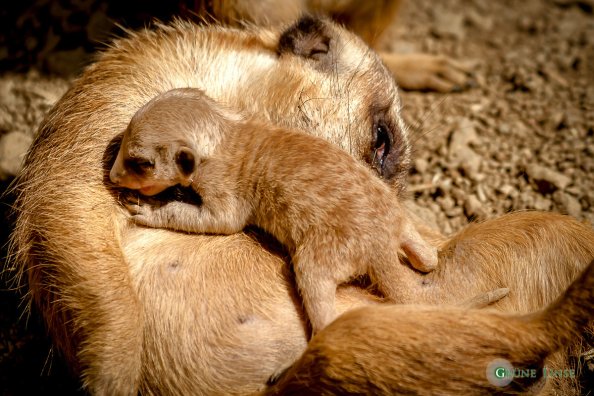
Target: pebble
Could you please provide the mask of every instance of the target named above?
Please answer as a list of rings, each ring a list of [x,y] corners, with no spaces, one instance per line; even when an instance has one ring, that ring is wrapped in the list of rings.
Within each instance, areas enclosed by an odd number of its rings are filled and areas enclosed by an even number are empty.
[[[533,206],[535,210],[547,211],[551,209],[552,207],[552,202],[551,200],[540,195],[536,195]]]
[[[435,23],[431,31],[436,35],[442,37],[454,37],[461,40],[465,35],[464,22],[464,17],[463,13],[456,13],[447,11],[441,8],[434,11],[433,15]]]
[[[484,206],[480,201],[476,195],[472,194],[465,199],[464,204],[464,209],[465,213],[468,218],[473,218],[477,220],[484,220],[487,216],[487,212],[484,207]]]
[[[572,181],[571,178],[550,168],[537,164],[531,164],[526,167],[526,172],[531,180],[534,181],[541,193],[550,193],[557,189],[563,190],[570,185]]]
[[[503,185],[498,187],[497,190],[498,191],[506,197],[510,197],[516,189],[514,187],[509,184],[505,184]]]
[[[456,125],[451,133],[449,147],[450,149],[455,148],[462,146],[481,143],[476,130],[476,126],[474,122],[468,118],[461,118],[457,121]]]
[[[32,137],[20,132],[11,132],[0,137],[0,180],[5,180],[15,176],[20,172],[22,165],[23,158],[32,142]]]
[[[571,195],[561,191],[557,191],[553,194],[553,198],[557,204],[559,204],[565,213],[569,215],[577,218],[581,216],[582,208],[580,203],[578,199],[577,199]]]
[[[418,204],[412,201],[407,201],[406,204],[409,210],[434,229],[439,229],[438,223],[437,221],[437,217],[435,213],[432,209]]]
[[[414,167],[418,173],[422,174],[428,171],[429,165],[428,161],[423,158],[417,158],[414,162]]]
[[[452,197],[448,196],[444,196],[446,197],[442,197],[438,198],[438,202],[444,211],[448,211],[454,208],[455,207],[455,203]]]

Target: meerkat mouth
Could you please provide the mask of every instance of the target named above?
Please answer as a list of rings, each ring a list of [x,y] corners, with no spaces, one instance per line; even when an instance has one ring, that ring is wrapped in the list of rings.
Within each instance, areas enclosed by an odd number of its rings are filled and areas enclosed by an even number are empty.
[[[150,196],[155,195],[161,192],[165,189],[163,186],[159,185],[147,185],[138,189],[139,193],[146,196]]]

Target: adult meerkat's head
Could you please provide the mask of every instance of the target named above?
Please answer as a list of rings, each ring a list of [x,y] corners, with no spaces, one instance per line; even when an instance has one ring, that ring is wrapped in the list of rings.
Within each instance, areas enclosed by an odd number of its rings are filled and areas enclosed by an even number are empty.
[[[189,186],[192,182],[192,176],[198,164],[210,154],[221,138],[230,121],[239,117],[211,99],[201,89],[191,88],[180,88],[168,91],[153,98],[136,112],[124,133],[118,154],[110,172],[110,178],[112,182],[122,187],[138,190],[142,195],[155,195],[170,187],[178,184]]]
[[[399,192],[404,191],[407,176],[411,166],[411,149],[407,129],[400,114],[400,101],[395,80],[377,55],[359,38],[329,20],[306,16],[280,33],[278,44],[279,64],[296,74],[302,74],[302,84],[294,95],[298,95],[298,109],[288,122],[282,114],[276,122],[298,127],[333,142],[370,165],[378,175]],[[279,80],[279,88],[274,93],[286,89]],[[274,97],[278,100],[288,93],[284,92]]]

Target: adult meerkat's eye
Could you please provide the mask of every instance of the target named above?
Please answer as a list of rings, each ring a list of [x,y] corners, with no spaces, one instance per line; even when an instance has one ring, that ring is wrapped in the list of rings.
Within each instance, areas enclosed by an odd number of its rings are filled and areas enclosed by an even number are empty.
[[[125,166],[129,171],[138,175],[143,175],[150,171],[154,168],[154,163],[148,159],[140,158],[129,158],[125,160]]]
[[[397,189],[401,194],[405,189],[407,176],[410,169],[410,146],[407,141],[405,133],[402,131],[397,120],[393,120],[383,114],[379,113],[374,118],[370,148],[368,155],[369,162],[373,169],[377,171],[381,178]]]
[[[391,147],[391,143],[390,134],[387,126],[384,123],[380,122],[374,125],[374,129],[375,141],[373,148],[373,154],[372,165],[378,168],[381,174],[382,173],[385,163],[386,158],[390,152]]]

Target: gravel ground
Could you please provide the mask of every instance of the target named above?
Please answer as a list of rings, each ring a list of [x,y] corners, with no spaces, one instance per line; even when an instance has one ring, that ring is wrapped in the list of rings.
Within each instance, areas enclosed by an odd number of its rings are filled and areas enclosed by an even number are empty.
[[[387,35],[384,45],[386,49],[401,52],[422,52],[445,55],[474,64],[474,86],[468,90],[447,95],[433,93],[403,92],[404,115],[411,126],[416,148],[415,164],[410,180],[410,189],[423,216],[446,234],[455,232],[472,220],[480,220],[516,210],[531,209],[558,211],[594,224],[594,0],[527,0],[523,1],[453,0],[417,0],[407,2],[399,19]],[[67,89],[70,77],[53,77],[49,75],[69,76],[88,60],[96,41],[104,40],[114,28],[110,18],[117,18],[120,11],[99,1],[77,1],[65,2],[40,2],[30,8],[20,6],[0,12],[0,20],[17,19],[16,29],[0,33],[0,63],[3,72],[0,76],[0,191],[4,190],[18,169],[18,161],[30,143],[35,130],[47,110]],[[57,392],[67,394],[76,392],[79,383],[69,378],[61,360],[50,353],[50,346],[37,313],[24,317],[19,295],[6,276],[0,285],[0,393],[7,395]],[[10,197],[5,197],[0,204],[0,217],[5,225],[0,228],[0,243],[4,244],[10,228],[8,216]],[[123,20],[129,27],[143,20],[142,16]]]

